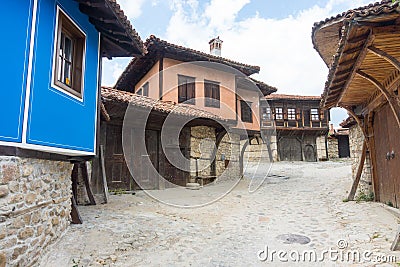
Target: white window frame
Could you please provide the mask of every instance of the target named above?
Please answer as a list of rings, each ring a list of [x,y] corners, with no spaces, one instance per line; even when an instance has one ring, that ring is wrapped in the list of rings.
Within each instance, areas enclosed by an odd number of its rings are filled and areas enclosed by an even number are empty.
[[[287,116],[288,120],[292,121],[296,120],[296,108],[288,108],[287,111]]]
[[[310,120],[313,121],[320,121],[320,118],[319,109],[315,108],[311,108],[313,109],[310,109]],[[313,111],[315,112],[317,113],[313,113]],[[318,118],[316,119],[313,118]]]
[[[284,116],[283,107],[275,107],[275,120],[283,120],[284,118]],[[277,111],[279,110],[280,112]],[[278,117],[279,115],[279,119]]]
[[[86,63],[85,65],[86,59],[86,46],[87,36],[85,32],[79,27],[71,17],[58,6],[57,5],[56,20],[54,38],[53,50],[51,83],[51,87],[83,103],[84,97],[85,71]],[[83,47],[82,54],[82,64],[81,87],[81,92],[79,95],[72,93],[73,89],[69,90],[56,84],[55,81],[57,78],[58,45],[59,36],[60,32],[60,12],[69,20],[72,25],[76,27],[76,29],[80,31],[84,37]]]

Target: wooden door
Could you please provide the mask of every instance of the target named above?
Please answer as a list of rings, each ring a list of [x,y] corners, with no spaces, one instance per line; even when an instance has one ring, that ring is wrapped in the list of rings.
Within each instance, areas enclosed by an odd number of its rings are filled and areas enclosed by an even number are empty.
[[[107,131],[106,135],[105,162],[107,181],[108,188],[112,190],[131,190],[137,188],[136,184],[135,184],[126,164],[123,152],[122,143],[122,125],[113,125],[109,124],[105,126]]]
[[[190,173],[186,171],[179,168],[179,166],[176,166],[169,161],[161,149],[160,152],[160,174],[168,181],[165,185],[166,188],[170,187],[181,186],[185,186],[188,181]],[[189,160],[190,156],[190,128],[186,127],[181,130],[179,137],[179,146],[170,144],[164,144],[164,149],[169,153],[180,153]],[[189,166],[182,166],[187,169]],[[173,138],[171,136],[171,141]]]
[[[375,113],[373,129],[374,129],[375,151],[375,158],[376,166],[374,166],[377,181],[376,184],[378,187],[376,191],[380,194],[376,198],[381,202],[391,204],[396,207],[400,207],[400,191],[400,145],[399,138],[400,130],[394,116],[388,104],[387,104]]]
[[[348,135],[343,135],[345,136],[338,136],[338,142],[339,158],[343,158],[350,157],[349,139]]]
[[[306,144],[304,147],[304,160],[308,162],[315,162],[317,161],[316,157],[316,153],[313,145],[309,144]]]
[[[392,191],[394,192],[392,196],[393,201],[392,202],[395,207],[398,208],[400,207],[400,139],[400,129],[397,123],[394,115],[388,104],[387,104],[388,120],[387,126],[388,132],[388,151],[390,159],[388,162],[388,169],[390,180],[393,184]]]
[[[139,176],[141,189],[158,189],[158,185],[159,179],[158,180],[159,160],[159,132],[154,130],[145,130],[145,139],[146,151],[142,151],[145,153],[140,153],[137,157],[140,164],[136,165],[139,169],[138,174]]]
[[[278,146],[279,152],[279,156],[281,161],[301,161],[302,159],[302,155],[301,142],[295,137],[282,137],[279,141]]]

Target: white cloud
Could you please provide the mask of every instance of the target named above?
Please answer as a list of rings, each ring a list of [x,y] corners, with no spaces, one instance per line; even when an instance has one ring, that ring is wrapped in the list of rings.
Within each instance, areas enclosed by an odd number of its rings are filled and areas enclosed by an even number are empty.
[[[350,3],[346,0],[331,0],[324,6],[317,6],[298,12],[296,16],[292,16],[282,19],[271,19],[261,18],[258,14],[250,18],[238,20],[238,12],[250,1],[246,0],[227,1],[225,0],[213,0],[202,10],[192,8],[195,6],[190,6],[190,12],[187,12],[187,2],[176,0],[173,9],[173,15],[168,26],[165,38],[169,41],[207,52],[208,52],[208,40],[219,35],[223,41],[222,56],[245,63],[261,66],[261,72],[254,77],[278,88],[280,93],[311,95],[320,95],[323,91],[328,70],[316,51],[313,47],[311,39],[311,30],[314,23],[336,14],[355,7],[368,4],[370,0],[357,0]]]
[[[226,30],[226,27],[230,27],[233,24],[238,13],[246,4],[250,3],[250,0],[211,0],[211,2],[206,6],[205,10],[204,15],[209,21],[208,27],[215,28],[218,30]]]
[[[171,17],[164,36],[160,36],[170,42],[186,46],[195,49],[208,52],[208,41],[219,35],[223,41],[222,56],[248,64],[257,65],[261,67],[260,73],[254,77],[278,88],[280,93],[311,95],[320,95],[323,90],[328,70],[318,54],[313,48],[311,38],[311,30],[314,22],[319,21],[336,14],[357,7],[367,5],[371,0],[329,0],[325,6],[314,6],[282,19],[269,19],[260,17],[257,12],[255,16],[243,20],[237,15],[251,0],[211,0],[207,1],[189,0],[169,0]],[[109,63],[104,64],[104,70],[103,85],[113,85],[120,74],[128,63],[128,60],[115,59]],[[129,19],[134,19],[141,15],[145,0],[118,0]],[[152,5],[157,5],[159,0],[152,0]],[[154,23],[157,23],[157,19],[153,18]]]
[[[139,17],[142,13],[142,6],[148,1],[142,0],[118,0],[118,2],[121,6],[121,7],[124,11],[125,15],[130,19],[134,19]]]

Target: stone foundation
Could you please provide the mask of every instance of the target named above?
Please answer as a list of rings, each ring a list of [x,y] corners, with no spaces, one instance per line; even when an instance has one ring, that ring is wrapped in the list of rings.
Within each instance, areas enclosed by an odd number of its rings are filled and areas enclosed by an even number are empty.
[[[352,175],[353,179],[355,179],[360,161],[361,156],[364,137],[362,132],[358,125],[353,125],[349,130],[349,134],[350,154],[352,165]],[[372,180],[371,166],[369,153],[367,152],[366,158],[357,191],[357,195],[361,192],[368,194],[373,191]]]
[[[29,266],[35,263],[44,249],[63,235],[69,224],[71,205],[71,179],[72,163],[4,156],[0,156],[0,266],[4,266],[4,259],[7,266]]]
[[[263,143],[262,144],[260,139],[260,144],[258,143],[256,139],[253,139],[249,145],[248,145],[244,154],[245,163],[246,162],[269,162],[269,156],[268,151],[267,144]],[[276,135],[274,135],[269,137],[265,136],[264,138],[269,138],[273,162],[278,161],[277,139]]]
[[[196,176],[196,161],[197,163],[198,174],[204,176],[211,175],[211,165],[212,161],[211,158],[214,148],[216,140],[215,129],[207,126],[197,126],[191,128],[190,153],[191,175],[192,177]],[[216,154],[216,175],[219,176],[225,173],[224,176],[229,179],[235,179],[240,176],[240,166],[239,162],[240,148],[240,137],[236,134],[226,134],[223,138],[219,146],[219,148]]]
[[[329,159],[335,159],[339,158],[338,140],[337,138],[333,137],[329,137],[328,140],[328,151]]]
[[[216,156],[216,172],[217,176],[221,176],[225,179],[233,180],[237,180],[241,176],[240,169],[240,164],[239,160],[240,156],[240,135],[231,133],[225,135],[222,140],[219,146]]]

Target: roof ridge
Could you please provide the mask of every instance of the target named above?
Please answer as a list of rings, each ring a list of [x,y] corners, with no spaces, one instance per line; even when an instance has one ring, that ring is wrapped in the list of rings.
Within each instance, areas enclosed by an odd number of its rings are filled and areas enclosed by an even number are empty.
[[[158,37],[153,34],[152,34],[146,39],[145,43],[144,43],[147,49],[150,44],[151,46],[151,41],[155,41],[180,49],[188,50],[188,51],[203,55],[208,57],[212,57],[216,59],[223,60],[225,60],[232,63],[237,64],[256,69],[260,72],[260,68],[259,66],[247,64],[236,61],[223,57],[214,55],[204,52],[187,47],[175,44],[167,41]]]
[[[392,2],[392,0],[382,0],[382,1],[369,4],[368,5],[355,8],[349,10],[327,18],[318,22],[314,22],[312,30],[314,32],[318,28],[324,24],[337,20],[344,19],[352,19],[356,17],[363,17],[371,15],[372,12],[374,16],[383,12],[388,13],[394,10],[399,6],[399,2]]]

